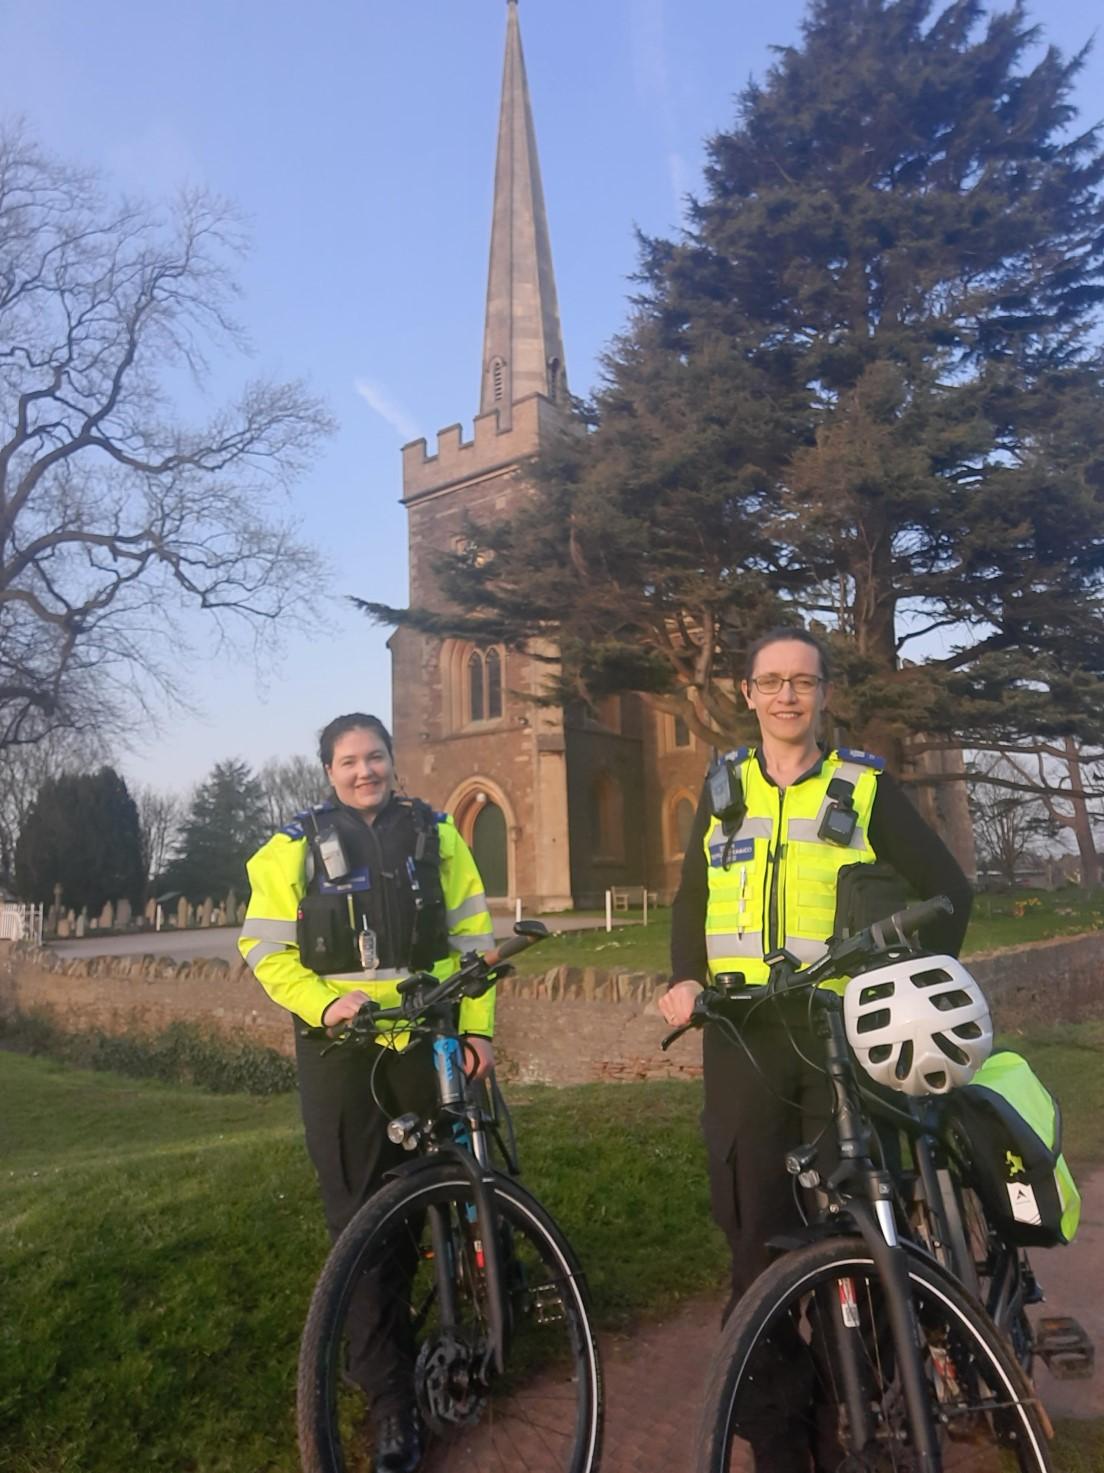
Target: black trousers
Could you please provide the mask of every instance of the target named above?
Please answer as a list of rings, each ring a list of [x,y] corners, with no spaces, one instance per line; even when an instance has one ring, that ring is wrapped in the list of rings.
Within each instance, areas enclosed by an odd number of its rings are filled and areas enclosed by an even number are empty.
[[[381,1050],[376,1044],[344,1045],[321,1057],[327,1041],[301,1037],[301,1024],[295,1024],[300,1103],[308,1151],[316,1171],[330,1238],[335,1240],[362,1205],[376,1193],[388,1171],[410,1157],[386,1138],[387,1121],[402,1113],[432,1114],[437,1101],[432,1053],[428,1043],[417,1043],[403,1053]],[[400,1411],[411,1403],[414,1349],[409,1330],[409,1285],[417,1261],[412,1243],[398,1243],[387,1259],[375,1263],[356,1288],[347,1323],[349,1337],[347,1374],[364,1390],[374,1414]]]
[[[733,1042],[715,1025],[706,1029],[703,1046],[705,1104],[702,1119],[708,1158],[712,1213],[729,1244],[731,1255],[731,1294],[724,1317],[775,1256],[767,1243],[802,1226],[802,1218],[795,1192],[796,1181],[785,1170],[786,1151],[802,1143],[812,1143],[831,1120],[831,1091],[823,1071],[824,1043],[812,1037],[805,996],[769,1002],[737,1001],[730,1006],[748,1050]],[[749,1369],[751,1385],[760,1388],[741,1416],[741,1432],[754,1452],[756,1473],[805,1473],[822,1465],[816,1458],[816,1389],[807,1358],[776,1336]],[[817,1167],[825,1178],[837,1163],[836,1147],[828,1132],[818,1147]]]
[[[716,1026],[707,1027],[704,1038],[704,1106],[702,1124],[707,1150],[713,1216],[729,1242],[732,1258],[730,1309],[772,1259],[768,1240],[797,1228],[801,1222],[792,1179],[785,1170],[785,1153],[798,1144],[813,1141],[830,1122],[831,1092],[823,1070],[824,1044],[811,1035],[807,998],[797,997],[767,1003],[741,1002],[730,1005],[748,1050],[734,1043]],[[826,1134],[819,1147],[818,1168],[825,1177],[836,1165],[835,1143]]]

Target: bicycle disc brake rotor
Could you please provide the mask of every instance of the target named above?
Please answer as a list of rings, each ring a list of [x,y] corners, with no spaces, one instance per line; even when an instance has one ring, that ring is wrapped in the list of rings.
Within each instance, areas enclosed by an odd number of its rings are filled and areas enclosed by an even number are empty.
[[[475,1424],[481,1416],[487,1401],[487,1385],[483,1370],[489,1353],[482,1341],[470,1344],[457,1335],[445,1333],[426,1341],[419,1351],[415,1371],[415,1385],[420,1409],[427,1424],[439,1433],[450,1427]]]

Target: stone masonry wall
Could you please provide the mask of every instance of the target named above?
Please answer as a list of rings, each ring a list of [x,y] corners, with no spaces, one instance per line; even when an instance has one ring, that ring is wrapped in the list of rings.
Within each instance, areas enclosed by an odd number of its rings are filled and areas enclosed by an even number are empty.
[[[180,962],[154,957],[73,959],[0,942],[0,1014],[46,1009],[67,1029],[99,1029],[114,1033],[157,1033],[176,1021],[189,1021],[232,1037],[244,1037],[290,1055],[294,1048],[290,1015],[270,1001],[246,969],[218,960]],[[500,985],[497,1042],[502,1072],[507,1079],[563,1085],[608,1080],[691,1077],[700,1074],[700,1037],[687,1034],[665,1055],[658,1049],[664,1028],[655,1003],[663,981],[646,973],[607,973],[594,968],[559,967],[539,977],[509,978]],[[990,997],[998,1027],[1005,1029],[1104,1015],[1104,934],[1094,933],[970,958],[970,966]]]

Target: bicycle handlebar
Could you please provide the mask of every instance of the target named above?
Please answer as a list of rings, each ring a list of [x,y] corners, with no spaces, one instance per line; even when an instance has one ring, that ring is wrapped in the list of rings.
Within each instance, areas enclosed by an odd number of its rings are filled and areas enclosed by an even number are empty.
[[[490,985],[509,959],[545,939],[551,934],[543,923],[534,919],[516,922],[515,934],[486,954],[473,954],[454,974],[440,982],[430,973],[413,974],[396,984],[402,1000],[398,1007],[380,1008],[372,999],[362,1005],[357,1014],[333,1032],[325,1026],[303,1029],[304,1036],[328,1036],[338,1045],[351,1037],[363,1038],[375,1034],[381,1021],[404,1022],[411,1025],[432,1011],[463,996],[473,982]],[[371,982],[371,973],[365,973],[365,983]],[[432,991],[424,990],[432,982]]]
[[[802,969],[797,958],[786,952],[772,953],[769,980],[765,985],[746,989],[740,996],[759,995],[764,998],[789,990],[813,988],[823,979],[849,969],[853,964],[897,947],[909,945],[909,941],[922,927],[941,916],[953,914],[953,904],[947,896],[939,895],[900,910],[851,936],[832,940],[819,960]],[[665,1036],[660,1044],[665,1051],[683,1034],[716,1016],[717,994],[715,989],[705,987],[695,1000],[690,1019]]]

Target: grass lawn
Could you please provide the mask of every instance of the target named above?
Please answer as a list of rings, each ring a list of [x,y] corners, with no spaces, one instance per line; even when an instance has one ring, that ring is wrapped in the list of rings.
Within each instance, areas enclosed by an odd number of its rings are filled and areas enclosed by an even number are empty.
[[[1055,892],[1022,890],[998,895],[977,896],[964,949],[966,955],[1039,940],[1100,929],[1104,924],[1104,891],[1092,893],[1070,888]],[[515,964],[520,974],[540,973],[559,965],[592,966],[614,970],[668,972],[671,913],[669,908],[652,908],[646,928],[641,923],[641,912],[629,913],[633,924],[622,926],[607,934],[604,930],[563,933],[531,949]],[[556,917],[548,917],[549,930],[555,930]]]
[[[296,1473],[292,1413],[297,1339],[311,1285],[326,1245],[293,1097],[223,1096],[71,1068],[0,1051],[0,1113],[5,1191],[0,1202],[0,1468],[16,1473]],[[600,1323],[618,1328],[722,1282],[724,1247],[708,1223],[707,1189],[696,1121],[700,1090],[691,1083],[514,1090],[512,1099],[528,1184],[561,1220],[587,1267]],[[1104,1040],[1104,1024],[1086,1024],[1033,1036],[1024,1045],[1046,1080],[1060,1083],[1072,1158],[1082,1171],[1104,1158],[1104,1072],[1093,1066]],[[1065,1473],[1099,1468],[1100,1435],[1081,1425],[1062,1433],[1056,1465]],[[670,1280],[671,1244],[679,1243],[680,1281]]]

